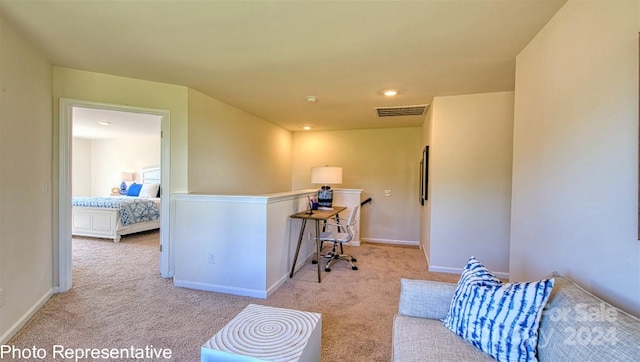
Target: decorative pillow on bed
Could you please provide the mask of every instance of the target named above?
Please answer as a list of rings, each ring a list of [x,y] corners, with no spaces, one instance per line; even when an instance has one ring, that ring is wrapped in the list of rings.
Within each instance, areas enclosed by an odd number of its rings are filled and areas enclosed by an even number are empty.
[[[127,196],[139,196],[140,191],[142,186],[142,184],[132,183],[129,187],[127,191]]]
[[[538,340],[538,329],[542,311],[547,302],[554,284],[554,279],[547,279],[533,282],[513,283],[502,283],[472,256],[460,277],[448,314],[442,321],[445,326],[478,348],[500,361],[537,361],[536,352]]]
[[[153,198],[157,197],[158,193],[159,185],[158,183],[152,183],[150,184],[143,184],[141,188],[139,193],[139,197],[146,198]]]

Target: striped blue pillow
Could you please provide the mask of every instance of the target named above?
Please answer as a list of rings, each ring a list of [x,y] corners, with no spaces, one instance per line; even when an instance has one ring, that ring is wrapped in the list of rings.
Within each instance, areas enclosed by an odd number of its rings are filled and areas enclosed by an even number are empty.
[[[500,361],[537,361],[536,354],[539,324],[542,311],[548,299],[554,284],[554,279],[547,279],[533,282],[513,283],[502,283],[472,256],[460,277],[448,314],[442,321],[446,327],[478,348]]]

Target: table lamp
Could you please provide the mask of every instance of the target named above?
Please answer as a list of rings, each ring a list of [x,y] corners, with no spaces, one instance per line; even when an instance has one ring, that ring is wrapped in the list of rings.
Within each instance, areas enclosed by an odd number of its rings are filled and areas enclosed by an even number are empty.
[[[319,166],[321,167],[312,167],[311,172],[311,182],[315,184],[324,184],[317,193],[318,209],[323,210],[332,210],[333,191],[328,184],[342,184],[342,167]]]
[[[130,172],[121,172],[121,176],[120,177],[122,181],[120,185],[120,193],[125,195],[128,188],[127,182],[133,181],[133,174]]]

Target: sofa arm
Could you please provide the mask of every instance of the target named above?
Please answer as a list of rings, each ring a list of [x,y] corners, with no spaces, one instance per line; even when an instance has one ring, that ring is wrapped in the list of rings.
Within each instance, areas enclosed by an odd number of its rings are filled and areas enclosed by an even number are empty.
[[[445,317],[447,313],[456,288],[456,284],[430,281],[405,279],[401,279],[401,289],[398,314],[407,316],[434,319],[441,319]]]

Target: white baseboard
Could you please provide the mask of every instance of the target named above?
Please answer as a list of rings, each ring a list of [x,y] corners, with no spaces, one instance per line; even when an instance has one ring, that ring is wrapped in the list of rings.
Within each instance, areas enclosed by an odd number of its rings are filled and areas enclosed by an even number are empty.
[[[430,261],[429,256],[426,249],[420,244],[419,246],[421,250],[422,250],[427,264],[427,268],[430,268]]]
[[[390,239],[367,238],[362,238],[360,239],[364,242],[370,243],[389,244],[394,245],[415,246],[419,246],[419,242],[417,241],[398,240]]]
[[[463,268],[456,268],[437,266],[429,266],[429,271],[432,272],[453,273],[451,274],[461,274],[463,270]],[[508,280],[509,278],[509,273],[507,272],[498,272],[492,271],[490,272],[499,278]]]
[[[4,345],[26,324],[54,293],[54,289],[52,287],[22,316],[0,337],[0,345]]]
[[[173,282],[174,286],[192,289],[230,294],[242,296],[247,296],[256,298],[265,299],[274,292],[289,279],[289,275],[290,271],[287,271],[287,273],[279,278],[274,284],[268,287],[266,291],[252,289],[238,288],[206,283],[188,281],[179,279],[173,278]],[[306,263],[310,263],[315,255],[313,252],[303,259],[299,258],[294,271],[294,274],[303,267]]]
[[[174,278],[173,282],[174,286],[206,291],[217,292],[226,294],[230,294],[242,296],[246,296],[263,299],[267,299],[267,292],[259,290],[233,287],[228,287],[228,286],[212,284],[197,282],[187,281],[181,280]]]
[[[285,283],[288,278],[289,280],[289,273],[287,273],[287,274],[283,276],[271,286],[267,288],[267,298],[273,294],[279,287]]]
[[[463,270],[462,268],[440,267],[442,266],[431,266],[430,264],[429,268],[429,272],[439,272],[444,273],[461,274]]]

